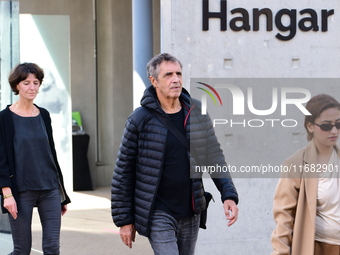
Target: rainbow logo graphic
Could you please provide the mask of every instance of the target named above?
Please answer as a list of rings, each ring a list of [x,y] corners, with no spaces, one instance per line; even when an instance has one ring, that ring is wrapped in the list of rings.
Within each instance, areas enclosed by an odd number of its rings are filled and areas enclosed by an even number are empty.
[[[205,86],[211,90],[213,92],[211,92],[207,89],[199,87],[195,87],[197,88],[204,91],[205,92],[210,96],[213,101],[215,105],[217,105],[217,101],[214,95],[212,94],[214,93],[219,101],[219,102],[222,107],[222,101],[220,96],[216,90],[211,86],[205,83],[201,82],[197,82],[197,83]]]

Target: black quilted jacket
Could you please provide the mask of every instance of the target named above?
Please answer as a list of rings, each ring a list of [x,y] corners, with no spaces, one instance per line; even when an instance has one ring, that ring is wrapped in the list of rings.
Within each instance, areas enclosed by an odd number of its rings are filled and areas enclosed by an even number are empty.
[[[112,188],[111,205],[113,221],[119,227],[129,224],[134,224],[137,231],[140,235],[148,236],[149,232],[149,221],[156,196],[162,170],[164,157],[165,147],[168,130],[158,119],[152,112],[157,111],[167,117],[165,113],[161,108],[156,96],[153,86],[149,86],[145,91],[141,103],[142,107],[137,108],[128,118],[126,124],[115,167],[112,182]],[[190,139],[191,148],[196,147],[195,157],[191,157],[188,151],[188,155],[192,167],[190,171],[199,163],[199,165],[214,165],[218,164],[222,166],[226,165],[225,159],[214,132],[211,121],[208,115],[201,115],[200,102],[196,100],[192,100],[188,92],[183,88],[180,100],[187,116],[186,124],[187,138]],[[192,199],[193,209],[195,214],[199,214],[206,206],[205,199],[203,195],[204,191],[200,174],[192,175]],[[214,183],[220,192],[222,201],[229,199],[233,200],[238,204],[238,196],[232,180],[229,175],[224,173],[224,178],[213,178]]]

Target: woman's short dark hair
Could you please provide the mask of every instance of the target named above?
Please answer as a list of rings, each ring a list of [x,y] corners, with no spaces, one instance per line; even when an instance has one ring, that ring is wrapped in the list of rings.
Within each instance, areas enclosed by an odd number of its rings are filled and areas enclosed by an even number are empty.
[[[12,90],[16,96],[17,94],[18,96],[19,92],[17,86],[20,82],[26,79],[30,73],[35,75],[35,76],[40,82],[40,86],[42,82],[44,77],[44,73],[43,69],[38,66],[38,65],[34,63],[30,63],[24,62],[26,63],[19,64],[13,69],[12,70],[9,76],[8,80]]]
[[[308,123],[310,123],[314,124],[316,119],[320,116],[322,112],[330,108],[338,108],[340,111],[340,105],[338,101],[336,99],[329,95],[325,94],[320,94],[313,97],[308,101],[306,105],[306,109],[312,114],[310,115],[306,115],[305,118],[304,122],[304,126],[307,131],[307,137],[308,141],[312,140],[313,136],[313,133],[310,133],[307,127]]]

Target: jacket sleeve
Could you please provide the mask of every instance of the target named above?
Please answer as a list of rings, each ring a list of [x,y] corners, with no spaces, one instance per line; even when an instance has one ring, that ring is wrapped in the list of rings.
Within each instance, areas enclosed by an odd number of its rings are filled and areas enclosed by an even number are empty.
[[[136,162],[138,143],[138,133],[136,125],[129,118],[126,123],[122,140],[119,150],[112,180],[111,195],[111,211],[113,220],[116,226],[119,227],[134,223],[134,202],[135,180],[135,174]]]
[[[5,131],[4,128],[4,121],[1,115],[0,122],[0,193],[2,193],[2,187],[11,187],[10,172],[10,171],[7,158],[6,145],[5,141],[6,137]]]
[[[223,166],[227,166],[223,152],[215,134],[211,119],[210,119],[209,115],[206,115],[206,128],[207,142],[206,165],[209,166],[217,166],[215,165]],[[210,174],[215,184],[221,195],[221,201],[223,202],[226,200],[233,200],[238,205],[238,194],[235,187],[229,172],[216,171],[216,172]]]
[[[288,174],[281,177],[277,185],[274,197],[273,209],[274,219],[276,223],[276,227],[273,232],[271,236],[271,241],[274,252],[273,251],[272,255],[290,255],[291,253],[294,223],[301,181],[301,177],[293,176]],[[287,159],[282,165],[290,166],[291,164]]]
[[[57,158],[57,154],[53,137],[52,123],[51,118],[49,113],[46,109],[42,108],[39,107],[43,117],[49,142],[49,144],[52,154],[54,161],[56,167],[58,172],[58,176],[60,183],[63,200],[61,204],[65,205],[71,202],[70,198],[68,196],[65,188],[64,183],[62,172]]]

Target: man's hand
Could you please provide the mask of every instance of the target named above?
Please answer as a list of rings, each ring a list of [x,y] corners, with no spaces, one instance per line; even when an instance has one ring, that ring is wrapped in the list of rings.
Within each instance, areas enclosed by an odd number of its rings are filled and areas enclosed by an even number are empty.
[[[135,235],[136,231],[134,225],[135,224],[128,224],[130,225],[126,225],[120,228],[120,236],[124,244],[128,246],[130,248],[132,248],[132,242],[136,241],[135,240]]]
[[[61,214],[62,216],[66,213],[68,209],[67,208],[67,204],[63,205],[61,207]]]
[[[230,226],[235,223],[238,218],[238,210],[239,210],[236,204],[233,200],[225,200],[224,203],[224,209],[226,217],[226,218],[229,222],[228,221],[228,226]]]

